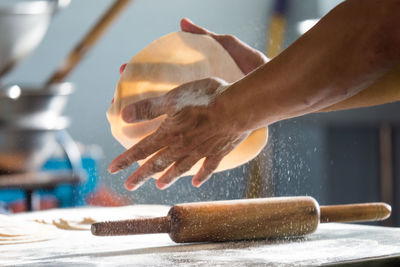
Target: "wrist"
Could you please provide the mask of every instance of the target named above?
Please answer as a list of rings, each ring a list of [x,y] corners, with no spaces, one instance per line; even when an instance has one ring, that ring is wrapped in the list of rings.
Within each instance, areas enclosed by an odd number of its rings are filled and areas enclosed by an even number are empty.
[[[254,112],[249,106],[246,102],[248,100],[238,84],[238,83],[229,84],[220,86],[217,90],[218,94],[216,98],[215,104],[216,112],[223,118],[223,122],[229,125],[230,128],[238,132],[246,132],[260,128],[254,126],[254,122],[252,113]],[[242,93],[238,92],[242,91]]]

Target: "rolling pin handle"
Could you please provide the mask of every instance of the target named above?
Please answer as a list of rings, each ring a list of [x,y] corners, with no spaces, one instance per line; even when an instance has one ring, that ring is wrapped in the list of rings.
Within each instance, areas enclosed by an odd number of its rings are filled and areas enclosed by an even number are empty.
[[[320,223],[331,222],[357,222],[378,221],[385,220],[390,216],[391,212],[391,206],[385,203],[380,202],[378,203],[350,204],[342,205],[338,205],[320,206]]]
[[[163,233],[170,233],[171,225],[170,218],[167,216],[164,217],[148,218],[129,220],[118,221],[106,222],[101,222],[95,223],[91,225],[91,231],[93,235],[102,236],[130,235],[135,234]]]

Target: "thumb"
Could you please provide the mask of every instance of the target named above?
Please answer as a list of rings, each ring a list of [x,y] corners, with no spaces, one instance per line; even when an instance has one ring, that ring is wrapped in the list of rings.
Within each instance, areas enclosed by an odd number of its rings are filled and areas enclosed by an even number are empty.
[[[153,98],[145,99],[128,105],[123,108],[122,113],[122,118],[125,122],[130,123],[140,122],[141,121],[154,119],[155,118],[166,113],[167,108],[165,102],[162,97],[155,97]]]

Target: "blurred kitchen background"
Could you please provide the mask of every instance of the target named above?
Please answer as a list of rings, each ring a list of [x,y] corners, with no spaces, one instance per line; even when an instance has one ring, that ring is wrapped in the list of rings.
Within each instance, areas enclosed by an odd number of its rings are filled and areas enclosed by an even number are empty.
[[[113,176],[106,171],[109,161],[125,150],[112,136],[105,115],[111,101],[119,75],[119,67],[152,41],[168,33],[179,30],[180,18],[188,17],[198,24],[218,33],[232,34],[256,48],[272,56],[288,46],[325,14],[341,1],[327,0],[254,0],[250,1],[234,0],[138,0],[131,2],[66,79],[64,100],[69,99],[62,116],[71,121],[58,118],[56,124],[42,126],[48,131],[35,129],[22,130],[15,113],[22,109],[5,109],[1,106],[2,117],[14,118],[9,122],[0,120],[0,153],[4,158],[12,142],[22,143],[38,132],[55,135],[54,147],[40,166],[15,171],[4,167],[0,175],[0,200],[3,212],[55,207],[64,207],[90,204],[115,206],[136,203],[155,203],[170,204],[193,201],[275,196],[308,195],[315,197],[320,204],[383,201],[390,203],[394,209],[392,218],[384,224],[400,226],[400,167],[398,163],[400,155],[399,104],[391,104],[379,107],[326,114],[316,114],[271,125],[268,145],[259,157],[244,166],[215,175],[199,189],[193,188],[189,178],[183,178],[164,192],[157,190],[152,180],[133,193],[123,189],[123,181],[137,166]],[[1,87],[12,93],[13,86],[41,88],[52,73],[62,63],[69,53],[114,1],[108,0],[91,0],[81,1],[71,0],[52,17],[46,34],[35,50],[0,78]],[[0,13],[0,27],[7,24],[2,19],[6,14],[3,9]],[[22,99],[8,100],[7,105],[16,105]],[[7,36],[0,32],[0,42]],[[28,117],[27,124],[35,120]],[[22,1],[7,1],[14,3]],[[63,105],[57,102],[55,106]]]

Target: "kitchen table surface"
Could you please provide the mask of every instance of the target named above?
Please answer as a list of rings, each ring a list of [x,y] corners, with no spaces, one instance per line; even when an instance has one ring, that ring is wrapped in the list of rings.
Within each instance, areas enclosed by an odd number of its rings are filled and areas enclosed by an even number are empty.
[[[392,228],[351,224],[321,224],[316,232],[306,237],[286,239],[212,243],[177,244],[170,240],[168,234],[156,234],[129,236],[105,237],[94,236],[87,230],[61,230],[50,224],[46,225],[54,235],[49,240],[37,242],[16,244],[9,244],[0,246],[0,265],[7,266],[66,266],[127,266],[175,266],[179,265],[190,266],[295,266],[351,264],[351,266],[366,265],[377,266],[375,264],[391,266],[400,265],[400,228]],[[78,220],[82,218],[93,217],[97,220],[131,218],[137,216],[164,216],[168,212],[169,206],[141,206],[137,205],[118,208],[84,208],[56,210],[7,216],[12,219],[25,220],[31,223],[33,219],[50,222],[62,218],[69,220]]]

